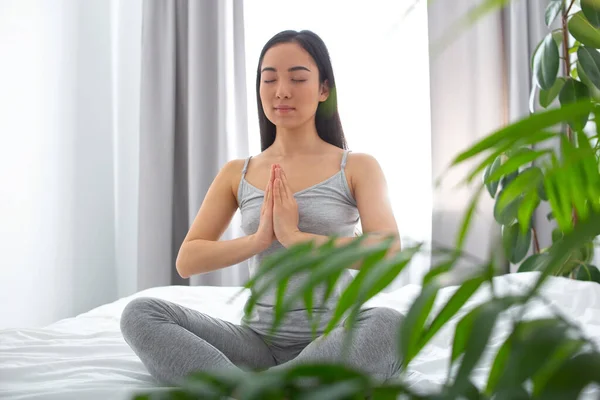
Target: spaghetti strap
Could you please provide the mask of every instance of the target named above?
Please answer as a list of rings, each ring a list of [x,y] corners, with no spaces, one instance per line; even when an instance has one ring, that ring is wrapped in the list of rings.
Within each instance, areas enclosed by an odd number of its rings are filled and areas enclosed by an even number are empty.
[[[352,150],[344,150],[344,152],[341,163],[341,166],[340,166],[342,170],[344,169],[347,161],[347,157],[348,153]]]
[[[246,174],[249,162],[252,157],[253,156],[249,156],[245,161],[245,163],[242,172],[242,178],[245,178],[245,174]]]

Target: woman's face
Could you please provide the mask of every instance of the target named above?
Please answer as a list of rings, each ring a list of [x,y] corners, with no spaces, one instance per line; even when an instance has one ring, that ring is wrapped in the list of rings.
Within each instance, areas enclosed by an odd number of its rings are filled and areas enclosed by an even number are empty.
[[[278,44],[270,48],[265,54],[261,66],[260,96],[264,112],[269,120],[276,126],[291,129],[298,127],[314,119],[319,102],[327,100],[328,90],[326,86],[319,83],[319,71],[312,57],[299,45],[293,42]]]

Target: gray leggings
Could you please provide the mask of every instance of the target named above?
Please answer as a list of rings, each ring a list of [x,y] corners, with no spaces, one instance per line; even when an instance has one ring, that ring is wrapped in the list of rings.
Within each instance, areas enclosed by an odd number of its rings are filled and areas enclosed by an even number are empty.
[[[143,297],[132,300],[124,309],[120,325],[125,340],[141,360],[153,377],[162,383],[177,385],[192,372],[231,368],[250,370],[281,369],[301,363],[341,361],[345,331],[341,324],[328,335],[317,337],[314,341],[270,338],[269,340],[245,325],[237,325],[161,299]],[[397,310],[383,307],[361,309],[344,364],[360,370],[377,380],[384,381],[397,375],[400,369],[401,360],[398,354],[398,330],[403,317]]]

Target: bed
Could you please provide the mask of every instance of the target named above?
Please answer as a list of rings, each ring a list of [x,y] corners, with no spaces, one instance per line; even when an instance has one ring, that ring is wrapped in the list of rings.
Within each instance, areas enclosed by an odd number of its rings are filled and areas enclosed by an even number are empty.
[[[240,322],[243,304],[249,294],[245,292],[233,301],[229,301],[240,289],[236,287],[204,287],[171,286],[148,289],[74,317],[62,320],[40,329],[10,329],[0,331],[0,399],[34,399],[55,400],[85,399],[89,400],[130,399],[133,394],[157,387],[143,365],[124,341],[119,330],[119,318],[124,307],[132,299],[141,296],[150,296],[166,299],[233,322]],[[588,337],[593,338],[600,346],[600,285],[592,282],[583,282],[551,277],[542,292],[563,314],[582,326]],[[486,300],[489,296],[487,288],[482,288],[454,319],[452,324],[437,335],[411,365],[408,376],[409,382],[414,388],[426,390],[441,384],[445,380],[452,337],[452,329],[457,318],[474,306]],[[408,285],[392,292],[380,293],[368,305],[382,305],[406,312],[420,290],[419,285]],[[506,336],[509,321],[508,317],[498,321],[490,342],[490,347],[475,374],[474,381],[479,384],[484,381],[495,353]],[[533,283],[538,273],[526,273],[496,277],[496,290],[501,293],[517,293]],[[542,302],[535,302],[527,313],[526,318],[547,316],[549,312]],[[451,286],[443,289],[437,299],[436,308],[443,304],[457,288]],[[592,387],[584,398],[595,398],[599,393]]]

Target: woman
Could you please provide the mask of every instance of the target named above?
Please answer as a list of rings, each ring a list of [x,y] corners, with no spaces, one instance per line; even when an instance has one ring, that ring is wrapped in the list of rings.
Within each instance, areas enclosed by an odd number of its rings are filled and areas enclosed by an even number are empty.
[[[176,266],[180,275],[185,277],[226,267],[250,258],[250,271],[253,275],[263,258],[276,251],[306,240],[324,243],[331,234],[339,236],[339,245],[351,240],[360,217],[363,233],[398,234],[388,198],[385,179],[377,161],[367,154],[349,154],[338,114],[334,77],[327,48],[317,35],[309,31],[283,31],[267,42],[260,55],[256,82],[262,151],[258,156],[227,163],[215,178],[179,251]],[[159,299],[139,298],[129,302],[122,315],[121,329],[125,339],[155,378],[163,382],[176,384],[193,371],[226,368],[239,368],[257,370],[288,367],[298,363],[341,360],[344,331],[343,324],[315,340],[302,302],[290,312],[275,335],[266,337],[274,316],[275,293],[269,292],[259,303],[254,314],[237,325]],[[365,308],[360,313],[346,363],[384,381],[398,373],[401,361],[397,355],[397,334],[402,315],[391,308]],[[239,206],[246,236],[233,240],[219,240]],[[317,303],[313,311],[322,317],[316,333],[322,334],[339,296],[339,289],[328,303]],[[290,287],[301,283],[303,276],[289,280]],[[348,282],[352,276],[346,271],[341,282]]]

